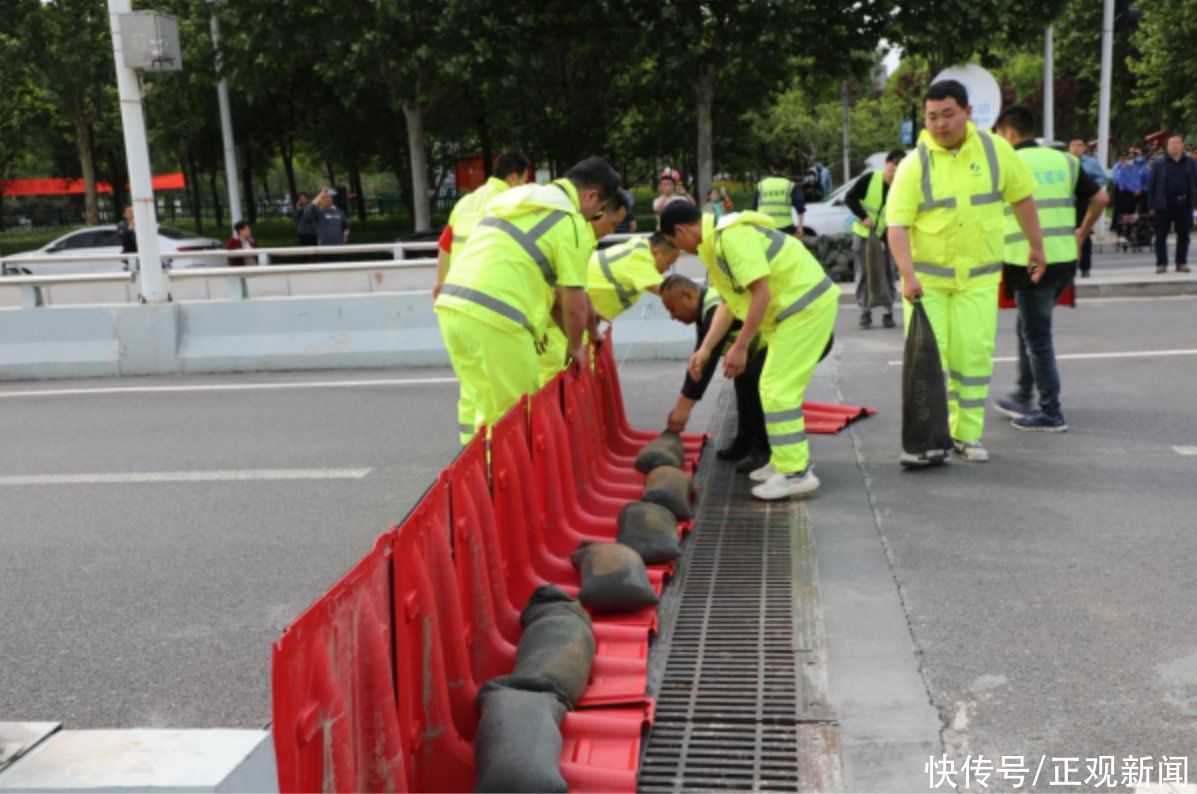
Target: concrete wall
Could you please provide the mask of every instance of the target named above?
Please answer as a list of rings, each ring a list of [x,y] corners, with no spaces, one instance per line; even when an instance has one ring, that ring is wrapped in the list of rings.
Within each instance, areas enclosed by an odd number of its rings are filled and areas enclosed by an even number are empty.
[[[448,364],[428,292],[386,293],[237,300],[200,300],[155,305],[51,306],[34,309],[0,309],[0,380],[274,370],[442,366]],[[694,347],[694,329],[671,321],[657,297],[648,295],[616,322],[616,355],[630,359],[685,358]]]

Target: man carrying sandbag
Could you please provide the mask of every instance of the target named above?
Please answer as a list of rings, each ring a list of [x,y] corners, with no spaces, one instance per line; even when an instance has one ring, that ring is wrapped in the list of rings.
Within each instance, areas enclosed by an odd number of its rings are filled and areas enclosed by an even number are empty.
[[[724,356],[724,376],[734,379],[746,369],[751,342],[758,332],[768,348],[761,375],[760,390],[772,460],[749,475],[758,484],[751,493],[764,501],[807,495],[818,489],[819,481],[812,470],[802,408],[805,391],[831,336],[838,307],[838,293],[820,265],[797,238],[775,230],[768,216],[755,212],[732,213],[716,220],[713,215],[703,215],[695,206],[676,203],[666,208],[661,217],[661,229],[678,248],[701,257],[710,281],[722,297],[731,315],[743,323],[740,333]]]
[[[1033,194],[1036,184],[1032,173],[1005,140],[974,127],[966,88],[955,80],[935,82],[924,95],[925,129],[920,135],[916,155],[906,157],[897,169],[887,202],[888,241],[901,276],[906,318],[910,318],[911,301],[919,298],[930,320],[948,379],[949,427],[955,451],[966,461],[985,462],[990,456],[981,442],[995,344],[998,296],[1005,245],[1004,205],[1010,203],[1018,225],[1030,245],[1028,271],[1033,279],[1047,265]],[[933,463],[925,454],[903,451],[900,462],[907,467],[922,467]]]
[[[717,291],[712,287],[703,287],[683,275],[675,274],[666,278],[660,288],[662,302],[673,319],[687,325],[696,324],[696,353],[703,352],[692,363],[703,362],[697,370],[689,367],[679,396],[667,419],[667,426],[670,431],[680,433],[684,431],[695,403],[702,399],[724,350],[738,335],[741,323],[733,320]],[[733,461],[737,472],[748,473],[768,464],[771,457],[760,393],[760,379],[766,352],[759,340],[750,346],[747,367],[734,381],[737,412],[737,433],[730,445],[716,452],[717,459]]]
[[[856,292],[857,302],[862,311],[858,326],[865,329],[872,326],[872,308],[882,308],[882,323],[885,328],[895,328],[893,317],[893,298],[896,291],[893,261],[885,244],[885,205],[897,166],[907,154],[903,149],[895,149],[888,154],[882,170],[872,172],[858,179],[845,196],[844,204],[857,217],[851,228],[856,237],[854,244],[855,266],[858,277]]]

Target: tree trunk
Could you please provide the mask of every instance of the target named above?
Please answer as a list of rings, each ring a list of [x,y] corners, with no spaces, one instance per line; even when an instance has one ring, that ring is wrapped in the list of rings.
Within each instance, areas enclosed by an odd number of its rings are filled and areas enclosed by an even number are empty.
[[[846,80],[842,86],[842,136],[843,158],[843,180],[846,184],[851,179],[850,154],[849,102],[849,87]]]
[[[279,147],[280,155],[284,166],[289,194],[290,201],[293,203],[298,199],[298,189],[294,166],[293,148],[283,143]]]
[[[209,174],[209,185],[213,206],[215,222],[219,230],[224,227],[223,210],[220,198],[218,183],[218,169],[213,169]]]
[[[366,222],[367,217],[367,213],[364,192],[360,171],[355,163],[350,169],[350,189],[356,196],[356,203],[358,219],[362,222]]]
[[[188,200],[193,218],[193,227],[197,235],[203,235],[202,200],[199,171],[191,152],[187,151],[184,158],[185,184]]]
[[[423,106],[417,98],[403,101],[403,109],[407,126],[413,203],[414,207],[414,232],[422,232],[430,229],[430,215],[427,164],[425,153],[423,119]],[[420,89],[417,81],[416,89]]]
[[[257,210],[253,186],[253,146],[247,142],[243,147],[244,155],[244,162],[242,166],[242,177],[241,181],[244,186],[244,196],[246,204],[243,211],[251,226],[257,224]],[[234,222],[241,219],[233,219]]]
[[[327,180],[327,186],[331,189],[335,189],[336,183],[335,172],[331,161],[326,160],[324,163],[325,167],[325,173]]]
[[[701,205],[701,198],[707,194],[713,179],[713,138],[712,115],[712,89],[716,70],[713,64],[704,64],[699,69],[698,75],[693,80],[696,104],[697,132],[697,171],[695,187],[695,198]]]
[[[86,118],[81,115],[77,115],[74,120],[77,148],[81,166],[81,170],[85,185],[85,224],[89,226],[99,225],[99,216],[97,182],[91,127]],[[118,215],[121,210],[117,209]]]

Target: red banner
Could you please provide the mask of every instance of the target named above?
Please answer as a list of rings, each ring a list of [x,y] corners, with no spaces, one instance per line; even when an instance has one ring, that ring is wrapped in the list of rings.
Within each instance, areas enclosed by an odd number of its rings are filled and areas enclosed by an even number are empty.
[[[29,178],[23,179],[2,180],[0,192],[7,196],[66,195],[80,195],[85,193],[85,182],[81,179],[47,178]],[[153,191],[163,191],[184,190],[186,186],[185,178],[182,172],[152,177]],[[98,193],[112,193],[112,186],[104,181],[98,181],[97,186]]]

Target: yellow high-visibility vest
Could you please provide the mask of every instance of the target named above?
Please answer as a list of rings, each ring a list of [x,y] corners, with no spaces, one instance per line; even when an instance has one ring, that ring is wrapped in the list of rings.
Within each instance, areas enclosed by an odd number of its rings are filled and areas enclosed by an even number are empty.
[[[1073,155],[1044,147],[1030,146],[1014,150],[1030,169],[1035,178],[1037,185],[1033,195],[1042,232],[1045,255],[1048,263],[1075,262],[1078,258],[1078,248],[1075,236],[1076,227],[1075,190],[1079,175],[1079,163]],[[1023,234],[1011,207],[1007,205],[1005,209],[1006,216],[1005,239],[1005,263],[1026,266],[1029,260],[1030,245]]]

